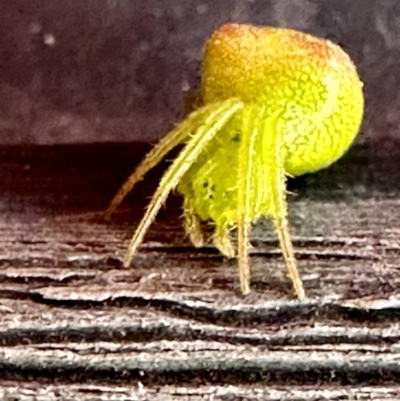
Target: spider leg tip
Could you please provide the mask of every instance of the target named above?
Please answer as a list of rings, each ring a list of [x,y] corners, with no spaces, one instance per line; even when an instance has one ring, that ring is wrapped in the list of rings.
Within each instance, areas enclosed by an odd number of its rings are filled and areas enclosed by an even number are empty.
[[[105,221],[110,221],[113,213],[115,211],[108,209],[103,213],[103,217]]]

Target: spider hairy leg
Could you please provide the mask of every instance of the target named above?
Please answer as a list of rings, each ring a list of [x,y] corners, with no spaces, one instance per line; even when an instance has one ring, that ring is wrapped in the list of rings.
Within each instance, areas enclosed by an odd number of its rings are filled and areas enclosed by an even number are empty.
[[[200,126],[204,120],[215,108],[215,104],[208,104],[193,112],[181,123],[155,145],[124,183],[112,200],[108,208],[104,214],[105,219],[109,220],[116,209],[126,196],[140,180],[141,181],[146,173],[162,161],[163,158],[173,149],[187,140],[191,132],[195,131]]]
[[[243,107],[243,103],[236,99],[230,99],[213,105],[203,117],[203,122],[192,135],[181,152],[164,174],[156,191],[153,196],[143,217],[129,245],[127,253],[124,262],[125,268],[129,266],[137,249],[149,227],[154,220],[160,208],[166,199],[169,193],[179,182],[182,177],[199,155],[207,144],[229,121],[235,113]],[[201,109],[193,113],[201,113]],[[182,124],[187,125],[187,119]]]
[[[275,124],[275,127],[265,127],[263,131],[263,148],[268,150],[265,160],[267,164],[266,173],[266,184],[270,192],[270,214],[276,229],[289,277],[291,279],[296,295],[300,300],[305,298],[305,293],[299,272],[289,232],[287,216],[286,189],[285,183],[286,179],[283,165],[284,155],[282,144],[282,139],[278,127],[279,124]]]
[[[289,277],[291,280],[297,297],[301,300],[305,298],[305,293],[301,277],[300,277],[299,273],[292,243],[289,232],[287,219],[277,218],[279,219],[274,219],[274,222],[279,240],[285,262],[288,272]]]
[[[240,285],[241,290],[244,295],[250,293],[250,277],[251,277],[249,261],[249,248],[250,244],[249,239],[249,232],[252,225],[243,218],[238,221],[238,262]]]
[[[233,245],[230,239],[230,232],[228,224],[222,224],[215,227],[215,231],[213,235],[213,242],[216,248],[225,256],[229,258],[235,257],[235,250]]]
[[[256,151],[255,147],[256,139],[259,134],[257,123],[258,120],[257,115],[258,107],[251,105],[247,105],[242,114],[242,131],[239,149],[238,166],[238,203],[237,207],[238,213],[238,262],[240,285],[243,294],[249,293],[250,289],[250,278],[249,249],[250,245],[249,236],[252,220],[254,219],[252,211],[252,195],[254,191],[252,176],[254,178],[255,168],[253,161]]]
[[[193,245],[198,248],[202,247],[204,244],[204,238],[203,233],[201,227],[201,222],[199,217],[192,207],[189,199],[185,197],[183,203],[184,228],[186,233],[189,237]]]

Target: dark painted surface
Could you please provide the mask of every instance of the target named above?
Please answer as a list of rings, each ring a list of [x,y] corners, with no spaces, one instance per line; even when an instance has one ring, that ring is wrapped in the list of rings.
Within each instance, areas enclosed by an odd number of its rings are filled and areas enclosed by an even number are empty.
[[[163,135],[183,114],[182,100],[186,92],[195,86],[202,46],[206,38],[216,27],[227,21],[248,22],[297,28],[339,42],[352,56],[365,83],[367,111],[362,135],[357,139],[386,136],[397,137],[400,120],[400,3],[396,0],[269,0],[203,1],[119,0],[98,1],[86,0],[54,0],[47,2],[36,0],[0,0],[0,143],[64,143],[79,142],[153,140]]]

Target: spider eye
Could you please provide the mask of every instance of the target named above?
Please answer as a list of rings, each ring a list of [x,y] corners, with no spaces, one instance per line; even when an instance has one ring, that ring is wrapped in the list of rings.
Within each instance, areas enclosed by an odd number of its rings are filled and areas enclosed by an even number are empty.
[[[238,131],[232,138],[232,141],[236,143],[240,142],[240,135]]]

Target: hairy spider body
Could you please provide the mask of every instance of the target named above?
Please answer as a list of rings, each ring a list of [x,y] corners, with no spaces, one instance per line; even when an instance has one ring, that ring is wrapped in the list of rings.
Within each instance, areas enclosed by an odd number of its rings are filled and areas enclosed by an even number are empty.
[[[288,229],[285,193],[285,176],[312,172],[330,165],[348,149],[359,129],[363,112],[363,99],[362,86],[352,61],[337,45],[301,32],[286,29],[234,24],[227,24],[215,31],[207,41],[202,67],[201,88],[196,101],[196,109],[179,125],[155,146],[117,194],[107,212],[109,216],[137,181],[174,147],[182,143],[187,144],[164,175],[144,217],[131,242],[124,265],[128,266],[145,233],[171,189],[177,186],[184,199],[185,229],[195,246],[203,245],[201,221],[213,221],[215,228],[213,239],[216,246],[225,256],[234,257],[236,251],[230,240],[229,231],[236,227],[238,231],[238,251],[240,282],[243,294],[248,292],[250,276],[248,256],[250,226],[262,216],[269,216],[274,222],[290,277],[298,298],[304,298],[304,290],[298,271]]]

